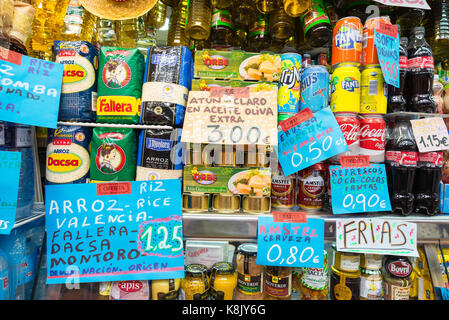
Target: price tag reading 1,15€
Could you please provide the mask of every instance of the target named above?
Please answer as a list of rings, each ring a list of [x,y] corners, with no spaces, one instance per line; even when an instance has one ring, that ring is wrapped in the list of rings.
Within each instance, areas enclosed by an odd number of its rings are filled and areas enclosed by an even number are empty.
[[[184,259],[182,213],[181,209],[180,180],[160,180],[112,183],[51,185],[46,188],[47,271],[47,284],[65,283],[74,279],[82,283],[88,282],[184,278]]]
[[[399,37],[398,33],[397,26],[392,25],[380,22],[378,27],[375,28],[374,35],[374,42],[377,49],[378,58],[382,71],[384,79],[386,83],[399,88]]]
[[[449,150],[449,136],[447,128],[442,118],[440,117],[430,117],[425,119],[410,120],[412,126],[412,130],[418,147],[419,152],[427,152],[443,150]]]
[[[298,267],[323,268],[324,264],[324,220],[315,218],[309,219],[304,223],[273,222],[273,217],[259,216],[258,219],[257,242],[258,243],[257,264],[262,265],[289,267]]]
[[[385,168],[385,164],[370,164],[370,167],[353,167],[329,166],[330,174],[330,179],[332,194],[331,203],[332,201],[332,209],[334,214],[344,214],[368,212],[391,211]]]
[[[230,145],[277,145],[277,88],[273,86],[263,87],[256,90],[260,84],[254,86],[242,88],[218,88],[211,91],[190,91],[185,116],[181,141],[188,143],[221,144]]]
[[[278,157],[280,164],[285,176],[290,175],[321,161],[348,150],[348,147],[342,132],[330,108],[327,107],[312,114],[314,116],[292,127],[285,131],[279,129],[278,136]]]

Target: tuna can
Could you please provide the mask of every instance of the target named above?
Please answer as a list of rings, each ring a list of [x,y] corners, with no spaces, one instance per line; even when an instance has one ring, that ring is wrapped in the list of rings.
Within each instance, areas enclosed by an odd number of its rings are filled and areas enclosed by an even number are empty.
[[[231,194],[232,195],[222,194],[213,194],[212,207],[212,211],[222,213],[238,213],[240,210],[240,196]]]
[[[208,211],[210,195],[209,194],[195,193],[184,193],[183,196],[183,210],[190,213],[199,212],[203,212]]]
[[[270,197],[259,197],[244,195],[243,198],[243,203],[242,207],[244,213],[257,214],[266,213],[270,212]]]
[[[297,200],[299,207],[309,210],[318,210],[322,209],[324,204],[325,186],[325,174],[324,167],[322,163],[318,163],[303,170],[299,171],[299,181],[298,200]]]
[[[282,169],[279,164],[277,171],[273,174],[272,178],[271,187],[271,198],[272,208],[284,210],[290,209],[295,206],[296,198],[296,179],[294,175],[286,176],[283,173]]]

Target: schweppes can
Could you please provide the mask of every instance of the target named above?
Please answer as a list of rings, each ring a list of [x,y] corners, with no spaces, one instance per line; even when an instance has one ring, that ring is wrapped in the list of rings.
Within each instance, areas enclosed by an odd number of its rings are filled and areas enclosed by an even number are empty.
[[[364,68],[361,74],[361,90],[360,109],[360,113],[365,114],[367,113],[384,114],[387,112],[387,99],[388,89],[384,79],[380,65],[376,64],[377,65],[369,65]]]
[[[301,55],[296,53],[286,53],[281,55],[281,74],[279,82],[278,97],[278,113],[291,113],[295,114],[299,112],[300,86],[300,77],[302,61]]]
[[[344,112],[359,113],[360,109],[360,92],[361,74],[356,64],[350,63],[340,63],[336,68],[332,74],[331,81],[331,110],[334,112]]]

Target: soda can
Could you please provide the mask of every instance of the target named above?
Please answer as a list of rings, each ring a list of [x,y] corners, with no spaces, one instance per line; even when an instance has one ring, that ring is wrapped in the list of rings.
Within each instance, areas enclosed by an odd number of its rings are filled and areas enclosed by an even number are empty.
[[[296,53],[286,53],[281,55],[281,73],[279,82],[278,95],[278,113],[298,113],[299,109],[300,81],[300,77],[302,61],[301,55]]]
[[[297,201],[300,208],[308,210],[318,210],[322,209],[324,204],[325,189],[325,169],[322,162],[320,162],[309,167],[303,170],[299,171],[298,178],[299,179],[298,186],[299,184]]]
[[[391,24],[389,16],[383,16],[381,17],[375,17],[367,19],[363,28],[362,41],[362,65],[364,66],[366,65],[379,64],[378,56],[376,48],[374,42],[374,34],[375,28],[378,28],[381,22],[388,24]]]
[[[336,113],[335,116],[336,120],[339,125],[342,132],[345,138],[345,140],[348,146],[348,151],[338,154],[334,156],[329,160],[334,163],[340,163],[340,155],[359,155],[360,151],[360,122],[356,113]]]
[[[296,179],[294,175],[286,176],[283,173],[282,169],[278,163],[278,170],[273,174],[271,184],[271,202],[272,208],[280,210],[293,208],[295,206],[296,196]]]
[[[376,114],[367,114],[360,117],[360,155],[368,155],[370,163],[383,163],[385,159],[385,147],[386,127],[386,123],[382,115]]]
[[[301,90],[300,111],[308,107],[313,112],[318,111],[328,106],[329,98],[329,74],[325,66],[321,65],[315,65],[307,68],[302,72],[301,79]]]
[[[341,63],[349,62],[360,65],[362,52],[362,31],[363,27],[360,18],[351,16],[343,18],[338,21],[333,29],[333,36],[332,59],[332,66],[334,67]]]
[[[365,114],[367,113],[384,114],[387,112],[387,105],[388,87],[384,80],[384,79],[380,65],[369,65],[364,68],[361,73],[361,90],[360,109],[360,113]]]
[[[360,110],[360,88],[361,74],[356,64],[348,63],[343,63],[338,65],[332,74],[331,81],[331,110],[334,112],[349,112],[358,113]]]

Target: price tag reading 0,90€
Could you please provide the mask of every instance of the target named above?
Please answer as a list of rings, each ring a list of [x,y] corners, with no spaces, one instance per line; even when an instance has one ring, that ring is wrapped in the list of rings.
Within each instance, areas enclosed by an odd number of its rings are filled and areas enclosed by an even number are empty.
[[[414,120],[410,120],[412,127],[412,129],[419,152],[427,152],[443,150],[449,150],[449,136],[448,131],[444,122],[441,117],[433,117],[427,118]]]
[[[140,182],[103,183],[54,185],[46,186],[47,269],[47,284],[63,283],[75,278],[81,283],[88,282],[130,280],[146,280],[184,278],[184,258],[180,182],[177,178],[176,180],[159,180]]]
[[[344,214],[368,212],[391,211],[385,168],[385,164],[372,164],[368,167],[353,167],[329,166],[330,174],[330,180],[332,196],[331,198],[333,214]]]
[[[258,242],[257,264],[262,265],[292,267],[323,268],[324,262],[324,220],[320,219],[307,219],[307,223],[296,223],[274,222],[273,217],[268,217],[260,216],[258,219],[257,244]]]
[[[290,175],[321,161],[325,160],[337,154],[347,151],[348,147],[342,132],[331,110],[328,107],[314,113],[312,117],[285,131],[281,130],[278,133],[278,157],[280,164],[285,176]]]

